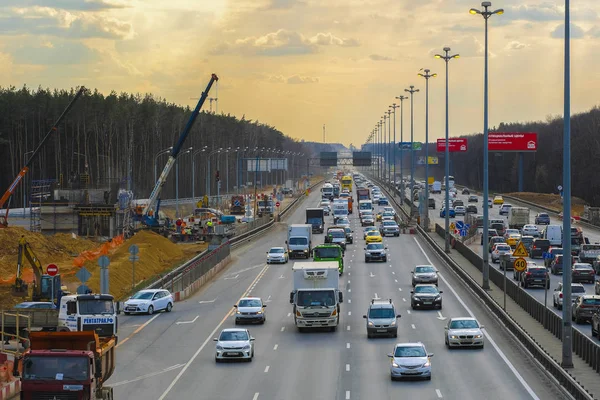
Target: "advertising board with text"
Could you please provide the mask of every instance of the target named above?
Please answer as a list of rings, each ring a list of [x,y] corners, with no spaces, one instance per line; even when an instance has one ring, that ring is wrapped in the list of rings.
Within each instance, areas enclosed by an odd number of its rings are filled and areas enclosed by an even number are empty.
[[[448,152],[467,152],[468,148],[467,138],[448,138]],[[437,152],[445,152],[445,146],[446,142],[445,137],[441,139],[437,139]]]
[[[488,138],[488,150],[495,152],[533,152],[537,151],[537,133],[525,132],[490,132]]]

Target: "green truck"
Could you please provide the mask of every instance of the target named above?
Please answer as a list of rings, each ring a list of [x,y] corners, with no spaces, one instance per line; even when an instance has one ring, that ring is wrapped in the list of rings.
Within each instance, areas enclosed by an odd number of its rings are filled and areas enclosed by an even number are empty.
[[[322,244],[318,245],[313,248],[313,258],[315,262],[326,261],[334,261],[338,262],[339,275],[342,275],[344,270],[344,263],[343,258],[344,252],[341,246],[335,244],[331,244]]]

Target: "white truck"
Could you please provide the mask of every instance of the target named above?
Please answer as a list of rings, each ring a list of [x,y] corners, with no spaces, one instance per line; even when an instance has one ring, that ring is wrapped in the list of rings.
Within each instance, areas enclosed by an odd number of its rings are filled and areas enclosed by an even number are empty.
[[[432,185],[431,192],[432,194],[436,194],[436,193],[440,194],[442,190],[442,185],[440,181],[434,181]]]
[[[511,207],[508,217],[508,224],[510,229],[521,229],[525,225],[531,223],[529,222],[530,216],[530,212],[529,208],[521,207]]]
[[[286,243],[288,250],[289,258],[297,258],[302,257],[307,259],[310,257],[312,244],[312,225],[308,224],[292,224],[288,226],[288,233]]]
[[[321,189],[322,197],[331,200],[335,199],[334,198],[334,189],[332,184],[330,183],[325,183]]]
[[[336,330],[340,322],[340,305],[343,301],[343,294],[339,289],[339,266],[337,261],[321,261],[319,262],[295,262],[293,268],[293,290],[290,294],[290,302],[293,306],[294,321],[299,331],[303,331],[307,328],[328,328],[332,331]]]

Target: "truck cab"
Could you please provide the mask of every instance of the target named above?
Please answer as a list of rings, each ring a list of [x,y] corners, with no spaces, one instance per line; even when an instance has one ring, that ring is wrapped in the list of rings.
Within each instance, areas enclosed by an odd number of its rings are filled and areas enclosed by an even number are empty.
[[[117,316],[120,312],[117,305],[116,310],[113,296],[106,294],[90,294],[86,295],[71,295],[63,296],[60,302],[57,331],[93,331],[101,337],[117,337]]]
[[[334,261],[338,263],[339,275],[342,275],[344,270],[344,251],[340,245],[331,243],[333,244],[322,244],[318,245],[313,248],[313,259],[315,262],[330,261]]]

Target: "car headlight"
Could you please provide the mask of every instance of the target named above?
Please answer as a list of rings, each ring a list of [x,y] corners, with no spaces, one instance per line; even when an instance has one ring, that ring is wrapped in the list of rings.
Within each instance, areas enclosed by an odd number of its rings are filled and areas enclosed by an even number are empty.
[[[392,362],[392,367],[397,368],[399,367],[399,365],[393,361]]]
[[[390,325],[391,326],[395,326],[396,324],[396,320],[393,320]]]
[[[372,321],[368,321],[368,326],[374,326],[374,325]]]
[[[436,296],[435,300],[441,300],[441,295],[437,295],[439,296]]]
[[[239,311],[236,311],[236,314],[243,314]]]
[[[223,350],[223,347],[221,345],[217,344],[216,346],[216,350]]]
[[[458,339],[459,337],[455,335],[451,335],[450,338],[453,339]]]
[[[263,314],[263,311],[261,310],[256,312],[258,313],[256,314]]]
[[[244,346],[243,350],[245,351],[249,351],[251,349],[250,345],[245,345],[247,346]]]
[[[479,339],[483,337],[484,336],[480,334],[478,335],[473,336],[477,339]]]
[[[425,367],[430,367],[431,365],[430,360],[429,360],[422,366]]]

